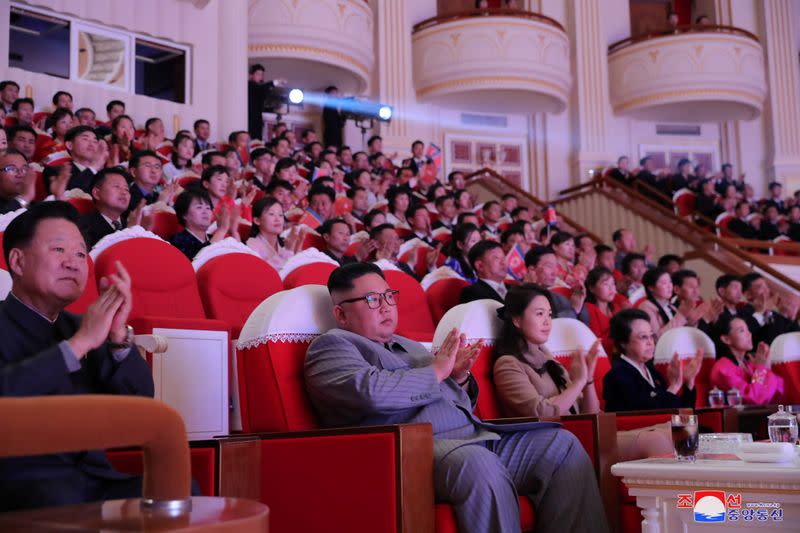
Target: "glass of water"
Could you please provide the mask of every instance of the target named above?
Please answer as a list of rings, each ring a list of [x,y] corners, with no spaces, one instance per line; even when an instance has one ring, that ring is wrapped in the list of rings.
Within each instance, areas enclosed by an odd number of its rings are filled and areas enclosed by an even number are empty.
[[[785,410],[783,405],[779,405],[777,412],[768,417],[768,431],[771,442],[776,443],[786,442],[794,444],[798,438],[798,424],[797,419],[793,413]]]

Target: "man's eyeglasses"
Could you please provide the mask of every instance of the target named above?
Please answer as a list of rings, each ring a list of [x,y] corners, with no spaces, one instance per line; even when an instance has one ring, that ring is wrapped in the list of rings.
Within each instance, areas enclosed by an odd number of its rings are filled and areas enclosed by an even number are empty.
[[[0,169],[3,173],[13,174],[15,173],[18,175],[25,175],[30,171],[30,167],[26,165],[19,167],[13,165],[9,165],[1,168]]]
[[[397,306],[399,291],[390,289],[382,293],[372,292],[361,297],[348,299],[340,301],[337,305],[340,305],[346,303],[353,303],[361,300],[366,301],[369,308],[374,309],[380,308],[382,299],[385,300],[388,305],[393,306]]]
[[[157,163],[141,163],[140,166],[143,167],[153,170],[162,170],[162,165]]]

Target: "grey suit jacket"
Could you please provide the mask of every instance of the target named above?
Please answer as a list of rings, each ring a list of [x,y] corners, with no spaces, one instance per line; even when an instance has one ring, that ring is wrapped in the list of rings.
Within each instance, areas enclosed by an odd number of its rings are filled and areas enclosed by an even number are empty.
[[[396,347],[391,352],[382,344],[345,330],[334,329],[314,340],[306,353],[304,373],[306,386],[312,402],[323,424],[328,427],[355,425],[361,426],[412,423],[430,423],[433,429],[435,458],[440,459],[451,451],[466,444],[499,439],[499,433],[558,426],[552,423],[492,424],[481,421],[472,412],[478,395],[477,385],[472,378],[467,393],[450,378],[438,383],[431,365],[432,356],[420,343],[395,335],[389,344]]]
[[[589,314],[585,304],[582,308],[579,314],[576,314],[568,298],[554,291],[548,291],[552,298],[555,306],[555,315],[559,318],[570,318],[579,320],[588,326],[589,324]]]

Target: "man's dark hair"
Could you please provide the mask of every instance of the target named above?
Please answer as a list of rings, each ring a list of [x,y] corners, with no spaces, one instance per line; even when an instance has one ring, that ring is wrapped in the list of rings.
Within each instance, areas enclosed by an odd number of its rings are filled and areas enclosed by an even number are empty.
[[[385,279],[382,269],[373,263],[365,262],[357,262],[337,267],[330,275],[327,284],[328,289],[330,293],[352,290],[354,287],[354,282],[358,279],[369,274],[375,274]]]
[[[235,143],[239,135],[244,134],[248,134],[248,132],[243,130],[237,130],[232,132],[231,132],[228,137],[228,143],[231,144]]]
[[[344,224],[349,230],[350,228],[349,224],[342,218],[337,217],[326,220],[317,230],[320,235],[324,235],[328,234],[332,231],[334,224]]]
[[[323,185],[314,185],[308,193],[308,199],[310,204],[314,196],[323,195],[328,196],[331,202],[334,202],[336,194],[334,189],[330,187]]]
[[[0,151],[0,158],[12,155],[16,155],[22,157],[27,164],[29,161],[27,156],[18,150],[12,147],[10,147],[5,150]]]
[[[19,91],[20,87],[19,84],[16,82],[12,80],[5,80],[1,82],[0,83],[0,91],[3,91],[8,85],[15,86]]]
[[[646,156],[642,158],[641,158],[639,162],[639,165],[643,167],[646,163],[648,161],[652,160],[652,157],[650,156]]]
[[[79,135],[85,132],[90,132],[96,136],[97,138],[97,134],[94,128],[85,125],[81,125],[70,128],[65,135],[65,142],[71,142]]]
[[[211,162],[214,157],[224,157],[224,155],[221,151],[214,150],[204,153],[201,159],[201,164],[206,166],[211,165]]]
[[[135,152],[134,153],[131,158],[129,164],[129,168],[138,168],[139,164],[143,158],[147,157],[151,157],[157,159],[161,163],[162,161],[159,155],[155,152],[151,150],[143,150]]]
[[[719,289],[726,288],[732,283],[736,281],[740,281],[738,277],[734,275],[730,274],[723,274],[716,279],[715,286],[716,291],[719,291]]]
[[[314,129],[310,128],[306,128],[301,131],[301,133],[300,137],[302,141],[302,139],[307,138],[310,133],[316,133]]]
[[[65,95],[70,97],[70,99],[74,99],[73,98],[72,94],[66,91],[60,90],[53,95],[52,100],[52,104],[57,106],[60,96]]]
[[[126,106],[124,102],[120,100],[110,100],[106,106],[106,113],[110,113],[114,106],[121,106],[124,110]]]
[[[94,116],[96,117],[96,114],[94,110],[90,108],[86,107],[82,107],[75,111],[75,116],[78,117],[83,113],[89,112],[90,113]]]
[[[671,275],[671,279],[673,286],[677,287],[681,287],[686,279],[692,278],[700,280],[697,273],[691,270],[686,269],[682,269],[675,272]]]
[[[197,187],[190,187],[179,194],[175,201],[174,207],[178,221],[182,226],[186,226],[185,218],[188,212],[190,206],[193,200],[198,200],[206,203],[213,208],[213,203],[208,192],[204,189]]]
[[[554,250],[548,246],[537,246],[530,249],[525,255],[524,259],[526,267],[533,267],[537,266],[543,256],[550,254],[555,254]]]
[[[278,188],[282,188],[290,192],[294,192],[294,188],[292,184],[286,180],[276,178],[272,178],[267,186],[265,191],[267,195],[272,195]]]
[[[639,260],[646,262],[646,257],[642,254],[634,252],[625,255],[622,261],[621,266],[621,271],[624,275],[629,274],[631,266],[634,261]]]
[[[32,98],[22,97],[24,98],[19,98],[15,100],[12,104],[12,111],[18,111],[19,107],[23,104],[27,104],[26,103],[31,105],[31,107],[35,107],[34,101]]]
[[[31,126],[25,125],[19,125],[8,129],[7,132],[7,139],[10,144],[14,140],[16,135],[22,132],[26,132],[32,134],[35,140],[37,136],[36,132]]]
[[[748,291],[752,284],[759,279],[763,278],[763,275],[753,272],[747,274],[740,278],[741,283],[743,292]]]
[[[452,183],[454,179],[454,178],[457,174],[461,174],[463,177],[464,173],[461,171],[453,171],[448,174],[447,179],[448,183]]]
[[[438,209],[443,205],[445,201],[450,200],[454,200],[454,196],[448,193],[438,197],[434,200],[435,207]]]
[[[79,216],[77,209],[68,202],[58,201],[50,201],[33,204],[24,212],[12,220],[5,230],[3,237],[3,251],[5,260],[8,265],[10,251],[15,248],[23,248],[28,246],[35,236],[39,223],[48,219],[64,219],[78,226]]]
[[[420,203],[411,203],[411,204],[406,211],[405,215],[407,219],[413,218],[418,210],[425,210],[427,213],[427,209],[424,204]]]
[[[73,112],[66,108],[58,108],[52,112],[49,118],[50,123],[54,126],[56,122],[60,120],[65,117],[73,118],[74,116]]]
[[[334,85],[330,85],[325,88],[324,91],[325,94],[329,94],[333,92],[338,90],[338,87]]]
[[[506,244],[512,236],[517,235],[524,237],[524,231],[518,226],[510,227],[502,232],[500,236],[500,240],[501,244]]]
[[[227,175],[229,175],[227,168],[221,165],[215,165],[205,169],[202,173],[200,180],[202,182],[209,182],[212,177],[220,173]]]
[[[622,239],[622,232],[625,231],[625,228],[621,228],[616,230],[615,230],[612,235],[612,242],[616,242]]]
[[[265,68],[262,64],[258,63],[254,64],[249,67],[249,74],[251,75],[259,71],[264,71],[265,73]]]
[[[512,199],[510,198],[517,199],[518,199],[517,195],[512,193],[506,193],[502,195],[501,199],[503,200]]]
[[[392,231],[396,231],[392,224],[385,223],[375,227],[369,231],[369,238],[375,240],[384,230],[391,229]]]
[[[123,167],[119,166],[107,167],[101,170],[94,175],[91,182],[90,190],[96,187],[101,187],[109,175],[119,175],[123,177],[128,184],[132,183],[133,179],[130,173]]]
[[[510,215],[512,218],[519,216],[519,214],[523,212],[524,211],[529,211],[529,208],[525,206],[518,206],[511,211]]]
[[[156,122],[161,120],[160,118],[156,117],[151,117],[146,120],[145,125],[145,131],[148,131],[150,126]]]
[[[210,123],[208,120],[204,119],[199,119],[194,121],[193,126],[193,130],[197,130],[200,125],[205,124],[209,125],[210,127]]]
[[[724,171],[729,168],[732,168],[732,165],[729,163],[725,163],[721,166],[721,170]]]
[[[270,152],[267,148],[263,147],[258,147],[250,152],[249,160],[251,163],[255,161],[261,157],[265,155],[270,154]]]
[[[469,251],[467,257],[468,261],[474,270],[476,261],[481,259],[487,252],[499,248],[503,248],[499,242],[492,240],[481,240],[472,247]]]
[[[386,215],[381,209],[376,208],[369,211],[364,217],[364,224],[365,228],[369,228],[372,221],[376,216],[381,215]]]
[[[367,142],[367,145],[370,146],[372,145],[374,141],[379,140],[383,141],[382,140],[382,137],[378,135],[374,135],[370,137]]]
[[[781,187],[782,189],[783,185],[780,182],[774,181],[773,181],[769,183],[768,188],[771,192],[774,188]]]
[[[415,140],[411,145],[412,151],[416,145],[422,145],[424,148],[424,144],[423,141],[419,140]]]
[[[498,201],[494,200],[490,200],[490,201],[485,202],[482,207],[482,211],[484,212],[488,212],[494,205],[498,205],[499,207],[500,203]]]
[[[670,263],[675,261],[678,265],[683,266],[684,262],[683,258],[675,254],[665,254],[659,258],[658,263],[657,261],[657,266],[664,268]]]
[[[351,199],[355,198],[356,194],[360,191],[366,191],[366,189],[362,187],[358,186],[354,186],[349,189],[346,193],[347,198]]]
[[[594,247],[596,255],[599,256],[603,253],[614,252],[614,249],[607,245],[603,244],[599,244]]]

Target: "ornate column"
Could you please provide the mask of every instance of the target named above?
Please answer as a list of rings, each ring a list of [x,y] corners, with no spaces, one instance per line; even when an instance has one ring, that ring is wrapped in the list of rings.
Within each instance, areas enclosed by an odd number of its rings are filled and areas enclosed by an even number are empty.
[[[218,52],[217,59],[219,68],[218,81],[218,119],[216,124],[212,124],[212,137],[226,139],[229,133],[236,130],[247,130],[247,111],[248,25],[248,0],[227,0],[219,5],[218,13],[219,29]],[[198,64],[205,58],[199,58]]]
[[[797,60],[796,37],[792,22],[792,14],[791,0],[771,0],[760,4],[763,10],[763,37],[765,48],[769,86],[769,122],[768,133],[773,149],[771,156],[767,153],[767,172],[770,178],[777,179],[784,183],[784,192],[789,194],[800,187],[800,71]]]
[[[384,152],[391,152],[385,147],[395,147],[405,151],[409,145],[409,123],[405,117],[414,103],[412,71],[411,66],[411,27],[408,11],[407,0],[393,0],[376,3],[377,21],[376,27],[377,35],[377,59],[378,69],[377,92],[379,101],[394,106],[394,117],[388,125],[381,123],[380,134],[384,139]]]
[[[572,0],[572,29],[571,34],[574,40],[575,104],[573,122],[577,129],[576,150],[573,166],[574,177],[582,181],[588,180],[588,170],[598,166],[603,166],[614,159],[609,153],[606,140],[606,129],[610,111],[608,87],[608,60],[607,47],[603,27],[603,17],[609,15],[600,12],[601,3],[594,0]]]

